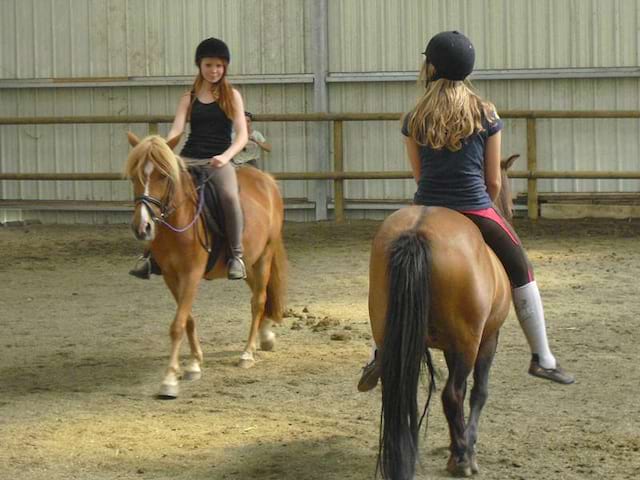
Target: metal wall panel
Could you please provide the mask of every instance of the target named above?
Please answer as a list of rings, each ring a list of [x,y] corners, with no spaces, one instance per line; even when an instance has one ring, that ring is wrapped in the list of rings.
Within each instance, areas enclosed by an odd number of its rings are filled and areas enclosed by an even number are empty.
[[[378,121],[344,122],[344,159],[346,171],[366,171],[409,170],[404,152],[400,130],[400,122]],[[390,83],[332,84],[330,91],[330,110],[336,112],[399,112],[408,111],[411,107],[417,91],[414,85],[403,83]],[[345,184],[345,197],[351,199],[395,199],[410,198],[414,188],[410,180],[347,180]]]
[[[538,120],[538,169],[546,170],[640,170],[640,150],[636,140],[640,134],[640,121],[636,119],[555,119],[551,120]],[[479,82],[478,87],[502,109],[579,110],[639,110],[640,106],[638,95],[640,79],[582,79],[578,80],[566,80]],[[640,191],[640,182],[636,180],[540,180],[539,191]],[[513,148],[522,148],[523,157],[514,168],[524,169],[526,165],[526,145],[518,141]],[[516,138],[526,138],[525,122],[521,121],[515,132]],[[505,133],[505,146],[503,150],[507,153],[509,138]],[[524,181],[520,181],[519,190],[524,190]]]
[[[330,71],[338,72],[412,71],[421,61],[426,42],[431,35],[444,30],[461,30],[472,39],[476,48],[478,69],[504,69],[638,66],[639,52],[637,38],[639,10],[637,0],[398,0],[391,2],[384,0],[342,0],[329,3],[330,41]]]
[[[301,0],[6,0],[0,0],[1,29],[0,34],[0,79],[155,76],[189,75],[195,73],[193,58],[195,48],[202,39],[211,36],[223,37],[232,51],[231,71],[235,74],[304,73],[305,68],[305,48],[304,40],[305,2]]]
[[[75,172],[79,173],[100,172],[121,172],[127,156],[128,148],[125,132],[130,129],[142,137],[147,134],[147,125],[84,125],[0,125],[0,170],[6,172]],[[97,88],[16,90],[0,89],[0,116],[119,115],[172,114],[184,87],[153,87],[149,88]],[[1,198],[24,199],[100,200],[126,200],[132,198],[129,182],[111,181],[73,182],[69,181],[0,181]],[[309,171],[312,146],[307,133],[308,125],[301,122],[256,122],[254,127],[264,134],[273,147],[272,153],[263,153],[263,166],[266,171]],[[312,87],[305,85],[278,85],[246,86],[240,87],[247,108],[256,113],[306,112],[312,103]],[[311,195],[306,181],[281,181],[282,192],[285,197],[306,199]],[[160,134],[168,133],[170,125],[160,125]],[[85,213],[77,218],[86,218]]]
[[[640,138],[640,119],[555,119],[538,121],[537,161],[539,170],[640,170],[640,147],[635,139]],[[475,86],[481,94],[495,103],[499,110],[547,110],[640,109],[640,102],[637,93],[640,89],[640,79],[583,79],[579,80],[504,81],[476,82]],[[355,171],[408,170],[408,165],[403,148],[399,122],[347,122],[344,130],[345,169]],[[415,84],[395,82],[332,84],[330,94],[332,111],[394,112],[411,110],[420,90]],[[352,199],[408,199],[414,194],[415,186],[411,181],[382,180],[378,181],[346,181],[345,196]],[[640,191],[640,180],[540,180],[539,191],[564,191],[569,192],[592,191]],[[512,168],[526,171],[527,154],[526,141],[526,120],[507,119],[502,137],[503,156],[518,153],[521,157]],[[513,180],[515,192],[526,191],[526,181]]]
[[[231,73],[240,75],[269,74],[301,74],[313,71],[310,0],[0,0],[0,79],[151,77],[194,74],[193,49],[203,37],[215,35],[228,41],[232,54]],[[417,71],[426,39],[432,34],[445,29],[459,29],[469,35],[477,46],[477,69],[546,69],[639,67],[640,0],[330,0],[329,5],[329,73]],[[124,133],[128,128],[145,135],[146,126],[107,125],[0,126],[0,169],[7,172],[119,172],[128,149]],[[640,170],[640,120],[539,120],[538,125],[538,167],[547,170]],[[120,114],[172,114],[183,87],[101,87],[87,88],[0,89],[0,116]],[[613,79],[523,80],[477,81],[479,91],[497,104],[498,109],[640,109],[640,78]],[[346,122],[345,127],[345,165],[348,170],[405,170],[407,166],[397,122]],[[411,82],[336,83],[328,84],[331,112],[392,112],[409,110],[419,92]],[[310,123],[256,123],[275,148],[265,159],[265,168],[274,171],[310,171],[316,166]],[[0,182],[1,198],[117,200],[130,198],[129,185],[123,182],[6,182]],[[313,85],[291,84],[241,87],[248,109],[257,113],[309,112],[313,110]],[[412,181],[345,181],[346,197],[357,199],[410,199],[414,189]],[[539,184],[540,191],[640,191],[640,182],[629,180],[542,180]],[[503,154],[518,152],[522,157],[514,168],[521,170],[526,166],[526,121],[507,119],[503,139]],[[282,181],[285,197],[314,199],[313,182]],[[59,220],[107,222],[119,215],[60,213]],[[295,212],[296,219],[314,218],[306,212]],[[519,192],[526,188],[523,180],[513,182]]]
[[[306,53],[310,50],[304,31],[308,16],[305,0],[38,0],[0,0],[0,79],[76,78],[81,79],[190,75],[195,73],[193,58],[195,47],[204,37],[219,36],[229,43],[232,54],[230,73],[234,75],[296,74],[305,72]],[[124,133],[129,128],[141,135],[146,134],[146,125],[81,125],[39,126],[0,126],[1,169],[6,172],[120,172],[128,150]],[[0,116],[172,114],[184,87],[107,87],[100,88],[64,88],[0,89]],[[97,200],[121,200],[130,198],[130,188],[126,182],[28,182],[0,181],[1,198]],[[256,124],[273,145],[273,152],[264,155],[265,169],[273,171],[307,171],[311,151],[305,123],[287,123]],[[247,86],[241,88],[247,108],[256,113],[306,112],[312,107],[310,86],[302,84]],[[282,182],[283,194],[288,197],[305,198],[309,196],[307,181]],[[57,214],[63,221],[106,220],[109,214]],[[160,134],[168,131],[169,125],[161,125]],[[41,216],[56,219],[56,214],[46,213]]]

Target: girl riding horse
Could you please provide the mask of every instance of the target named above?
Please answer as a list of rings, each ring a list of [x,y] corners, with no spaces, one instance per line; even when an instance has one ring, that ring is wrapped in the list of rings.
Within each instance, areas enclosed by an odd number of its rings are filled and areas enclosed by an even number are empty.
[[[233,280],[246,278],[246,268],[243,258],[242,233],[243,229],[243,215],[240,203],[237,178],[235,168],[231,160],[245,147],[248,137],[242,95],[231,86],[226,77],[231,54],[225,42],[216,38],[209,38],[202,41],[198,46],[195,53],[195,63],[199,70],[191,90],[183,94],[179,101],[175,117],[167,139],[178,138],[183,132],[188,119],[190,123],[190,134],[180,154],[187,167],[206,167],[208,178],[214,182],[217,194],[223,210],[226,234],[229,243],[228,278]],[[151,273],[160,273],[148,250],[137,267],[129,272],[139,278],[148,279]],[[232,128],[236,131],[232,142]]]
[[[500,152],[502,121],[497,115],[495,107],[472,91],[465,81],[473,69],[475,57],[474,47],[467,37],[455,31],[438,33],[428,42],[421,77],[425,82],[425,91],[413,110],[405,116],[402,129],[413,175],[418,187],[414,199],[416,205],[447,207],[463,214],[478,227],[485,241],[499,258],[510,280],[515,311],[533,354],[528,368],[531,375],[563,384],[573,383],[575,379],[559,366],[549,347],[541,298],[530,262],[519,238],[508,223],[493,205],[501,188]],[[373,389],[378,383],[380,367],[375,358],[378,345],[374,344],[370,361],[365,367],[358,388],[361,392]]]

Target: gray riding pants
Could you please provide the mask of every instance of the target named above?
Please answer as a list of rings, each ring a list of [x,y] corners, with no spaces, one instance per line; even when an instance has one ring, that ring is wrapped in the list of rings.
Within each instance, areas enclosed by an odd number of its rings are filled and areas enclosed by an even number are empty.
[[[209,169],[210,177],[214,184],[224,213],[226,234],[228,238],[230,251],[233,256],[241,257],[243,254],[242,235],[243,231],[243,216],[240,201],[236,169],[232,162],[229,162],[221,167],[213,167]],[[205,165],[209,164],[209,160],[205,160],[182,157],[187,166],[196,165]]]

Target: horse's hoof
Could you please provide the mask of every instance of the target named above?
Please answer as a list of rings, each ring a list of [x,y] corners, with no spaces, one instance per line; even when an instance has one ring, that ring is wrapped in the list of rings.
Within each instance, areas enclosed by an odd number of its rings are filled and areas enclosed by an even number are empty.
[[[162,383],[157,398],[162,399],[173,399],[177,398],[179,389],[178,384],[174,384]]]
[[[472,474],[478,474],[480,470],[477,461],[477,456],[474,452],[470,457],[469,461]]]
[[[273,332],[269,332],[268,334],[263,337],[265,338],[261,338],[260,345],[262,350],[265,351],[271,351],[274,349],[275,343],[275,335]]]
[[[184,371],[183,378],[183,380],[189,381],[193,381],[201,379],[202,375],[201,371]]]
[[[255,364],[255,359],[253,353],[250,351],[245,351],[241,354],[240,359],[238,365],[241,368],[245,368],[245,369],[253,367]]]
[[[470,477],[472,475],[472,471],[470,467],[468,466],[464,466],[458,465],[456,466],[451,468],[447,468],[448,471],[453,477],[460,478]]]
[[[454,477],[462,478],[464,477],[468,477],[472,475],[472,470],[470,465],[468,461],[464,460],[456,461],[454,457],[450,457],[447,466],[447,471]]]
[[[255,360],[253,359],[241,358],[239,361],[238,366],[241,368],[247,369],[253,367],[255,364]]]

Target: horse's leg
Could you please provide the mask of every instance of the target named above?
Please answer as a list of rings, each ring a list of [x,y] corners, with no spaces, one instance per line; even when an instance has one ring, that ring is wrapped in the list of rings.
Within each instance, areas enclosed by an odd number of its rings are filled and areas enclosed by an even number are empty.
[[[170,334],[172,345],[170,359],[166,374],[160,388],[159,396],[166,398],[176,398],[178,393],[179,353],[182,340],[186,327],[187,321],[191,314],[191,310],[196,293],[200,277],[191,276],[179,277],[172,277],[166,278],[166,283],[174,294],[178,305],[175,317],[170,329]]]
[[[271,329],[273,321],[265,316],[264,315],[260,324],[259,332],[260,336],[260,348],[264,351],[272,351],[275,346],[275,341],[276,335]]]
[[[469,419],[467,427],[467,437],[470,465],[473,473],[478,473],[479,469],[477,461],[475,447],[478,435],[478,424],[480,415],[488,396],[488,384],[489,372],[496,351],[498,340],[498,332],[492,337],[487,339],[481,344],[474,368],[474,385],[471,391],[470,400],[470,410]]]
[[[267,292],[273,271],[273,266],[276,259],[276,253],[269,244],[266,249],[256,271],[259,272],[260,277],[263,284],[266,295],[269,296]],[[275,346],[275,334],[271,328],[273,323],[272,320],[265,315],[265,306],[263,303],[262,310],[262,314],[259,327],[260,343],[260,348],[264,351],[272,351]]]
[[[271,269],[271,261],[273,257],[273,253],[268,246],[264,253],[253,266],[248,273],[247,279],[252,291],[251,307],[252,313],[252,321],[248,338],[245,349],[241,355],[239,366],[243,368],[250,368],[255,364],[254,353],[256,350],[256,343],[259,331],[261,338],[266,338],[271,340],[271,348],[273,348],[274,339],[275,335],[270,330],[270,322],[264,321],[265,306],[267,295],[267,287],[269,276]],[[264,327],[260,324],[264,323]]]
[[[197,380],[201,378],[201,366],[203,362],[203,355],[199,340],[197,333],[195,321],[191,313],[187,319],[186,328],[188,340],[190,345],[191,357],[184,369],[184,374],[183,378],[186,380]]]
[[[445,414],[449,426],[451,442],[450,447],[450,457],[446,468],[453,476],[468,476],[472,474],[468,453],[468,448],[465,425],[464,410],[464,399],[466,391],[467,378],[471,371],[471,365],[462,353],[454,352],[444,352],[449,374],[447,381],[442,393],[442,400]]]
[[[192,314],[190,313],[187,319],[186,329],[191,351],[191,357],[184,369],[183,380],[196,380],[201,378],[201,366],[203,362],[203,355],[196,329],[196,324]],[[174,279],[172,280],[165,280],[177,304],[178,302],[177,281]]]

